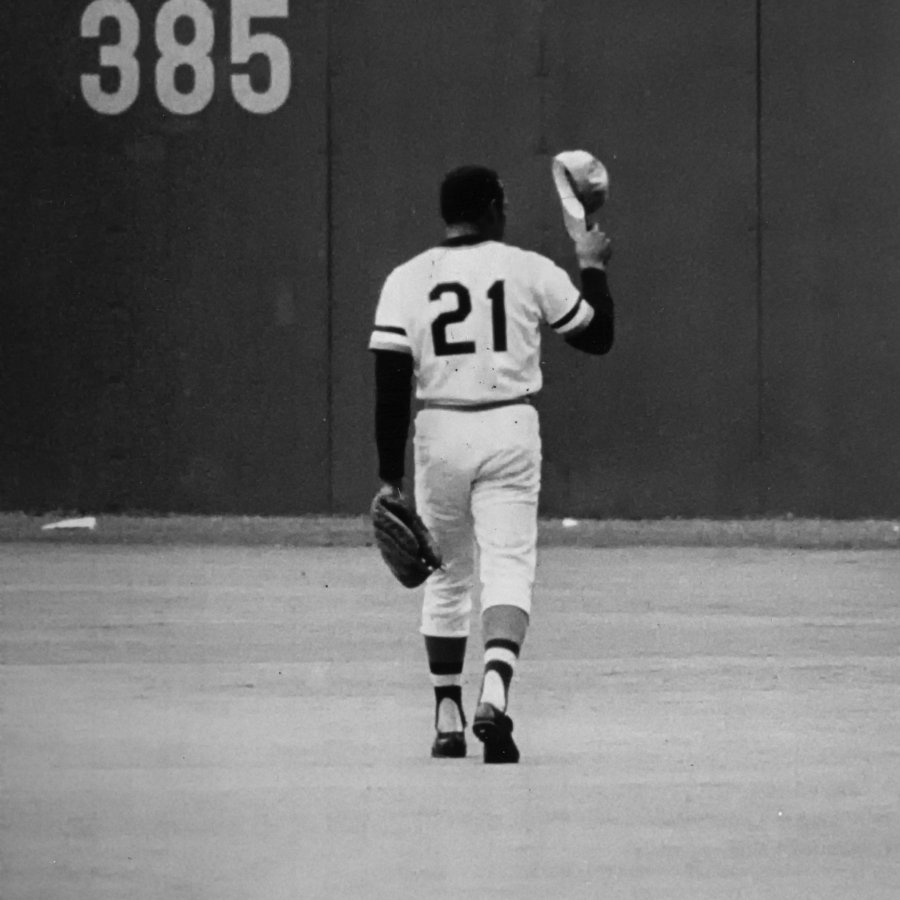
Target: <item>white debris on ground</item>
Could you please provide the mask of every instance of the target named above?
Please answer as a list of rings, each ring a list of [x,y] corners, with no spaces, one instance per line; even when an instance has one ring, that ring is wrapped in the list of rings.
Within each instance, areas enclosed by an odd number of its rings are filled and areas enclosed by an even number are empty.
[[[81,517],[66,519],[51,523],[41,526],[43,531],[71,529],[80,529],[95,530],[97,523],[96,517],[92,516]]]

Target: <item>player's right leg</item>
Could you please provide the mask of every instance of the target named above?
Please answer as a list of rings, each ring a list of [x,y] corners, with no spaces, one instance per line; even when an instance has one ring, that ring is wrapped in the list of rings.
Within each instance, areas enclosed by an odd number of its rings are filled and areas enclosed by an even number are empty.
[[[460,757],[466,754],[464,731],[466,724],[463,708],[461,687],[472,602],[474,540],[469,506],[471,474],[466,468],[465,454],[455,452],[453,443],[449,438],[450,426],[445,412],[425,410],[417,416],[415,443],[415,477],[417,510],[439,545],[444,562],[444,566],[429,577],[424,590],[421,625],[435,698],[435,738],[432,747],[432,757]]]
[[[492,412],[490,426],[505,438],[483,466],[473,489],[472,504],[475,531],[480,551],[482,591],[482,629],[484,641],[484,673],[472,731],[483,741],[485,763],[513,763],[519,760],[519,751],[512,737],[513,724],[507,713],[510,686],[529,623],[536,564],[537,508],[540,485],[541,445],[536,411],[530,407],[510,407]]]
[[[484,672],[473,724],[473,732],[484,745],[484,762],[489,763],[516,763],[519,759],[519,751],[512,736],[513,723],[507,712],[509,690],[518,656],[528,628],[528,614],[518,606],[506,605],[493,605],[483,611],[482,628],[484,643]]]

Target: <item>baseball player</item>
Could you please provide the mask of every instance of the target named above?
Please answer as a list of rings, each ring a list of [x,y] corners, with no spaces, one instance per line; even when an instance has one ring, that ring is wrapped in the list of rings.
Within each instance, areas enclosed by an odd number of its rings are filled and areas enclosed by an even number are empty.
[[[541,327],[546,325],[574,348],[592,354],[607,354],[613,343],[613,307],[605,270],[611,251],[609,238],[595,226],[583,229],[574,242],[580,269],[580,291],[562,269],[545,256],[503,243],[506,218],[504,189],[495,171],[479,166],[464,166],[447,173],[440,188],[440,211],[446,227],[446,240],[396,268],[386,279],[377,306],[369,347],[374,352],[376,392],[375,426],[382,493],[401,494],[413,382],[422,407],[415,419],[415,493],[418,512],[439,545],[444,563],[425,582],[421,624],[435,698],[435,736],[430,754],[441,759],[467,755],[461,684],[472,607],[475,549],[479,560],[484,669],[472,732],[482,741],[484,763],[515,763],[520,759],[507,709],[510,685],[529,624],[536,563],[537,516],[541,460],[538,414],[531,402],[542,385],[540,358]]]

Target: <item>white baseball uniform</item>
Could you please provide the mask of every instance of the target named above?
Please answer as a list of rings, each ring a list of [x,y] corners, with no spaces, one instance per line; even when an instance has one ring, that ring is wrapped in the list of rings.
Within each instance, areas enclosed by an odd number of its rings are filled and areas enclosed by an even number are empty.
[[[542,324],[563,335],[576,333],[589,323],[594,313],[566,272],[545,256],[499,242],[476,239],[430,248],[394,270],[386,280],[379,299],[369,349],[408,353],[412,356],[417,398],[425,403],[415,422],[415,482],[417,509],[441,547],[446,566],[426,581],[421,630],[426,635],[453,637],[468,635],[472,604],[475,538],[480,554],[481,606],[508,604],[530,611],[536,561],[537,517],[541,456],[538,414],[528,399],[541,389],[540,346]]]

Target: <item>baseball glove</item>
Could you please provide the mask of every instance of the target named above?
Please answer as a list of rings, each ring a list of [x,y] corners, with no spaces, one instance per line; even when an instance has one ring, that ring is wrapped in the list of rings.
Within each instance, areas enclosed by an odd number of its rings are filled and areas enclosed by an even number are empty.
[[[383,489],[377,493],[370,508],[376,543],[387,566],[399,581],[407,588],[419,587],[442,563],[440,550],[424,523],[399,490]]]

